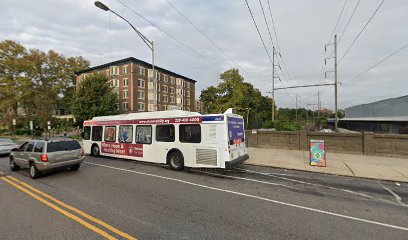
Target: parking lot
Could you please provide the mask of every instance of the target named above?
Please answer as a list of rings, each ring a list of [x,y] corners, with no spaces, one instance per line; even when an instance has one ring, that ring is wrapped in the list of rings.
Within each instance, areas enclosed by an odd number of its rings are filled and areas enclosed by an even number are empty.
[[[0,182],[1,208],[0,239],[214,239],[407,239],[408,231],[408,184],[310,173],[243,165],[231,170],[188,169],[180,172],[172,171],[165,166],[103,157],[96,158],[87,156],[79,171],[61,170],[51,172],[36,180],[30,178],[27,169],[14,172],[9,171],[7,157],[3,156],[0,160]]]

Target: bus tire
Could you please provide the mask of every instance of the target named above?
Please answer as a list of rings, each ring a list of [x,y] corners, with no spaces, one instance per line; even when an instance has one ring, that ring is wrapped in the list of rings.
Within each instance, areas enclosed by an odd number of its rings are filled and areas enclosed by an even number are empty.
[[[93,144],[91,148],[91,155],[95,157],[96,157],[100,156],[100,152],[99,147],[97,144]]]
[[[180,171],[184,169],[184,158],[181,152],[177,150],[176,150],[174,151],[173,151],[168,154],[168,158],[167,160],[169,165],[171,169],[176,171]]]

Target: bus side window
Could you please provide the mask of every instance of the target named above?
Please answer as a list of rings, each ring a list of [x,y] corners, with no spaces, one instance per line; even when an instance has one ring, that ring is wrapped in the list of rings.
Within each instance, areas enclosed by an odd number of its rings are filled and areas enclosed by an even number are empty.
[[[201,141],[201,126],[198,124],[184,124],[179,126],[179,136],[180,142],[189,143],[200,143]]]
[[[131,125],[123,125],[119,126],[119,142],[122,143],[132,143],[133,139],[133,126]]]
[[[103,127],[101,126],[93,126],[92,129],[92,141],[102,141],[102,135]]]
[[[152,142],[152,126],[150,125],[137,125],[136,128],[136,134],[135,139],[136,137],[136,143],[141,144],[151,144]]]
[[[161,142],[174,142],[175,140],[175,129],[174,125],[157,125],[156,128],[156,141]]]
[[[91,128],[90,126],[86,126],[84,127],[83,136],[83,140],[90,140],[91,132]]]
[[[116,127],[114,126],[106,126],[105,128],[104,141],[107,142],[115,142],[116,140]]]

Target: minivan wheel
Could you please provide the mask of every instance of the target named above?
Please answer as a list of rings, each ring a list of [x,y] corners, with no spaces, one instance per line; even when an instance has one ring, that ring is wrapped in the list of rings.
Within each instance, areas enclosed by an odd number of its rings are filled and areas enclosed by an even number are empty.
[[[80,164],[77,164],[72,166],[71,165],[70,170],[75,171],[76,171],[80,168]]]
[[[91,151],[91,152],[94,157],[98,157],[100,154],[99,148],[98,145],[93,145]]]
[[[173,152],[169,155],[169,164],[171,168],[172,169],[178,171],[183,170],[184,166],[184,159],[181,153],[177,151]]]
[[[13,157],[10,157],[9,162],[9,167],[11,171],[16,171],[20,169],[20,165],[19,167],[15,162]]]
[[[41,171],[39,171],[37,167],[36,168],[35,164],[31,163],[30,166],[29,170],[30,172],[30,176],[32,179],[36,179],[40,177],[41,175]]]

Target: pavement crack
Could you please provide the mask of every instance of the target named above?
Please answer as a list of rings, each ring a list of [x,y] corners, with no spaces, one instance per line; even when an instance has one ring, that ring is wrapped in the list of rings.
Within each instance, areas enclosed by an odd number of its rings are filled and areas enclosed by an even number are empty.
[[[353,175],[354,177],[355,175],[355,174],[351,168],[343,161],[343,163],[349,170]]]

